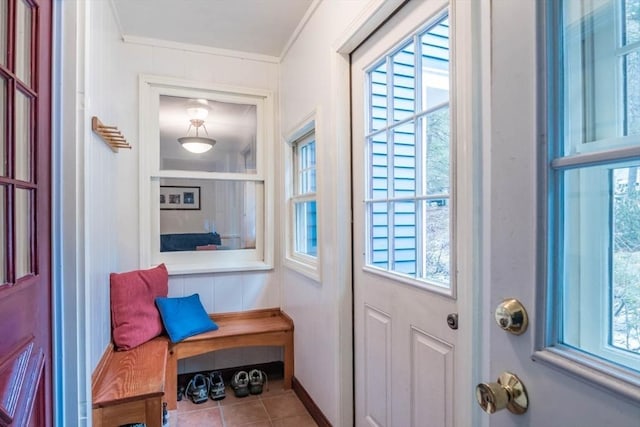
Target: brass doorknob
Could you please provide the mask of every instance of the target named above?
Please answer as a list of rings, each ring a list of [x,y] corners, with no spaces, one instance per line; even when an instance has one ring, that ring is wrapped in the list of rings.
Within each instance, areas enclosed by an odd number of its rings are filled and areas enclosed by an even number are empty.
[[[496,383],[482,383],[477,385],[476,390],[476,394],[477,402],[484,411],[491,414],[506,408],[511,412],[518,415],[523,414],[528,410],[528,396],[524,385],[517,376],[509,372],[505,372],[501,374]]]

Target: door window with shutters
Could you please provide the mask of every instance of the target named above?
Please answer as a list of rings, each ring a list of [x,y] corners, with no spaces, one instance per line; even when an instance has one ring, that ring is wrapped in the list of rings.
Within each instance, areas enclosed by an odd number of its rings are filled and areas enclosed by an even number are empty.
[[[562,101],[550,105],[550,121],[554,130],[550,145],[551,165],[549,176],[552,197],[548,204],[550,239],[549,258],[552,306],[558,309],[547,342],[550,347],[564,355],[634,386],[640,386],[640,60],[640,0],[610,0],[601,2],[564,0],[552,11],[559,28],[549,39],[560,41],[551,47],[551,89],[548,99]]]
[[[368,187],[365,203],[367,214],[367,268],[374,272],[384,272],[418,286],[449,292],[451,277],[451,237],[450,182],[451,160],[450,140],[449,23],[448,14],[443,13],[367,70],[368,119],[366,125],[366,143],[368,163],[366,170]]]

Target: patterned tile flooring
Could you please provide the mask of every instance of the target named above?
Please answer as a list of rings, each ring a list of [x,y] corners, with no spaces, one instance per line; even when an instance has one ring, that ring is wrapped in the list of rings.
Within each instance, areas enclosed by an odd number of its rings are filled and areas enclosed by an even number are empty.
[[[242,398],[236,398],[231,388],[227,385],[225,399],[218,401],[208,400],[207,402],[196,405],[186,398],[178,403],[178,409],[170,412],[170,427],[233,427],[237,426],[256,427],[313,427],[318,426],[292,390],[284,390],[282,386],[282,379],[268,382],[268,387],[259,395],[252,395]]]

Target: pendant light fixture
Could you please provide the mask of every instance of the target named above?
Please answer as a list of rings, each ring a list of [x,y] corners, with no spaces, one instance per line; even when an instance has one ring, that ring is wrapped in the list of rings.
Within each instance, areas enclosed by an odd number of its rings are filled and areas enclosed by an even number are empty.
[[[208,106],[206,100],[191,100],[187,109],[187,113],[190,119],[190,123],[187,131],[187,135],[177,139],[184,149],[192,153],[199,154],[207,152],[215,145],[216,141],[213,139],[208,137],[208,132],[204,123],[204,119],[208,116]],[[195,136],[189,136],[190,128],[195,128]],[[199,136],[199,129],[202,128],[207,136]]]

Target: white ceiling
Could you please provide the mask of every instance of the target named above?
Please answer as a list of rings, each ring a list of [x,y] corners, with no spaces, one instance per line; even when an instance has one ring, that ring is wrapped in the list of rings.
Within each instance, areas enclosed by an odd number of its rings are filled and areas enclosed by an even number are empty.
[[[124,35],[171,41],[280,57],[287,43],[313,0],[113,0],[118,18]]]

